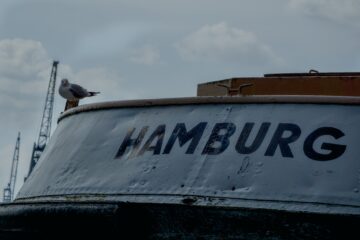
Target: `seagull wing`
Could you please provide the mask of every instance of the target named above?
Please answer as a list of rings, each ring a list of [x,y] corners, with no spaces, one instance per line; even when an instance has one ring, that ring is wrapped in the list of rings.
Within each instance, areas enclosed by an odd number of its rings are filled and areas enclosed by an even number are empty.
[[[73,95],[75,97],[81,99],[79,98],[83,98],[89,96],[89,95],[88,91],[79,85],[75,84],[71,84],[69,88],[69,90]]]

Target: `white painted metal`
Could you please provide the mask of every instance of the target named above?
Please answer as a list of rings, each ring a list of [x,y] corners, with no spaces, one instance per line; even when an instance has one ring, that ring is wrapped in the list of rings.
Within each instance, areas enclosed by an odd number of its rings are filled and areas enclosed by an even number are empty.
[[[145,202],[180,203],[185,198],[195,199],[195,204],[237,207],[277,209],[293,211],[360,214],[360,162],[358,158],[360,151],[358,144],[360,137],[360,109],[359,105],[316,104],[252,103],[222,103],[189,105],[111,108],[77,113],[61,120],[47,147],[35,169],[18,194],[17,201],[61,201],[65,200],[84,201],[122,201]],[[131,147],[119,159],[115,157],[129,130],[135,128],[131,138],[136,138],[143,127],[148,125],[148,129],[140,145],[140,150],[157,127],[162,124],[166,125],[160,155],[148,150],[141,155],[131,154]],[[304,142],[315,130],[324,127],[335,128],[343,132],[344,136],[337,138],[327,135],[318,138],[314,143],[314,150],[325,155],[330,150],[321,149],[322,143],[328,143],[346,146],[345,152],[333,160],[320,161],[309,158],[304,152]],[[193,154],[186,154],[190,141],[181,147],[177,139],[168,155],[162,153],[177,123],[184,123],[188,132],[201,122],[207,122],[206,127]],[[297,125],[302,132],[297,140],[289,144],[293,157],[284,157],[278,146],[273,156],[266,156],[266,152],[277,128],[280,123]],[[232,123],[236,128],[225,151],[216,155],[202,154],[203,150],[216,123]],[[262,143],[257,150],[249,154],[239,154],[235,147],[242,130],[247,122],[254,122],[254,127],[248,139],[249,143],[253,141],[262,123],[269,122],[270,126]],[[158,138],[154,138],[151,147],[157,143]],[[216,142],[212,147],[218,147],[221,142]],[[224,134],[227,130],[221,130],[218,135]],[[291,132],[284,132],[284,138]]]

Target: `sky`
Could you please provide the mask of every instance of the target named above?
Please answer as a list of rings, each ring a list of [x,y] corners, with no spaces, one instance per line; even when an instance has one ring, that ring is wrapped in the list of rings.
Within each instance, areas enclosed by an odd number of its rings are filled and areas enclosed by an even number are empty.
[[[64,77],[93,91],[101,91],[100,95],[84,100],[79,104],[118,100],[196,96],[196,84],[236,77],[261,76],[266,73],[289,72],[307,72],[312,69],[324,72],[360,71],[360,0],[168,0],[18,0],[0,0],[0,172],[0,192],[9,182],[11,165],[17,133],[21,131],[21,140],[16,192],[19,190],[28,171],[33,144],[37,140],[53,60],[59,60],[57,86]],[[56,92],[53,116],[52,131],[56,129],[56,120],[64,109],[65,101]]]

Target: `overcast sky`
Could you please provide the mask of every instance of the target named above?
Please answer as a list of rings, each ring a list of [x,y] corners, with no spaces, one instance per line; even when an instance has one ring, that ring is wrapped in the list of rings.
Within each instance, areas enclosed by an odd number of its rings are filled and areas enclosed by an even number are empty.
[[[176,0],[20,0],[0,0],[0,191],[8,182],[17,132],[21,131],[22,137],[16,189],[20,188],[29,166],[33,142],[37,139],[53,58],[60,61],[57,84],[65,77],[91,90],[100,91],[100,95],[82,102],[86,103],[127,99],[195,96],[198,83],[234,77],[260,76],[265,73],[284,72],[305,72],[312,68],[321,71],[360,71],[360,0]],[[56,127],[56,120],[66,103],[56,93],[54,114],[53,131]]]

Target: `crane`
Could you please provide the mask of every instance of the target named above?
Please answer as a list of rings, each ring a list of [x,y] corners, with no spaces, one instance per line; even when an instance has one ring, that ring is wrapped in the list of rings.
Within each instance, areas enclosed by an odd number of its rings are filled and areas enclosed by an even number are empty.
[[[25,181],[32,171],[39,159],[46,146],[47,142],[50,137],[52,117],[54,101],[55,87],[56,84],[57,68],[59,61],[53,61],[50,77],[44,109],[40,128],[40,132],[38,138],[37,143],[34,143],[33,148],[30,164],[29,171],[27,177],[25,177]]]
[[[18,136],[16,142],[15,148],[12,161],[11,169],[10,180],[7,186],[7,187],[4,188],[3,195],[3,202],[11,202],[14,198],[14,193],[16,180],[18,163],[19,159],[20,141],[20,133],[19,131]]]

